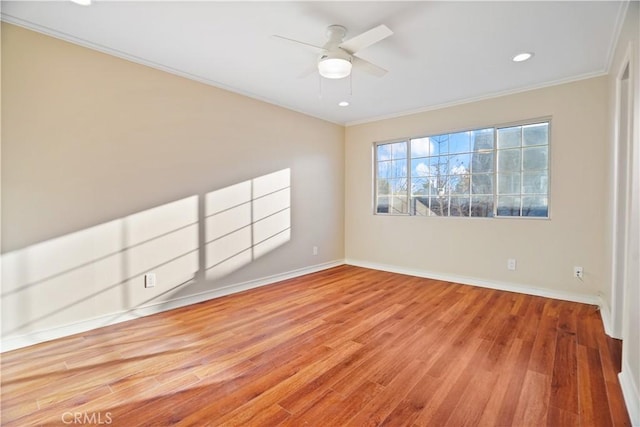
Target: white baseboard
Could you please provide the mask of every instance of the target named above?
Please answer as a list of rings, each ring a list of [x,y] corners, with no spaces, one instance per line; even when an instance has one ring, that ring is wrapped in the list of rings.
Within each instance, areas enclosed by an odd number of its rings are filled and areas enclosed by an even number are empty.
[[[420,270],[390,265],[351,259],[346,259],[345,264],[362,267],[425,278],[481,287],[512,292],[582,303],[601,306],[602,301],[599,297],[594,295],[573,293],[533,287],[526,285],[494,281],[463,276],[443,274],[424,270]]]
[[[600,296],[600,302],[599,302],[601,318],[603,323],[604,330],[607,335],[613,338],[622,339],[622,337],[614,333],[612,322],[612,317],[610,309],[607,303]]]
[[[623,361],[622,371],[618,376],[627,410],[631,420],[632,426],[640,427],[640,395],[638,386],[635,382],[634,379],[630,373],[630,368],[627,361]]]
[[[320,271],[345,264],[343,260],[335,260],[274,275],[231,285],[196,294],[164,301],[125,311],[117,312],[45,330],[35,331],[28,334],[3,338],[0,344],[0,352],[4,352],[75,334],[126,321],[201,302],[231,294]]]

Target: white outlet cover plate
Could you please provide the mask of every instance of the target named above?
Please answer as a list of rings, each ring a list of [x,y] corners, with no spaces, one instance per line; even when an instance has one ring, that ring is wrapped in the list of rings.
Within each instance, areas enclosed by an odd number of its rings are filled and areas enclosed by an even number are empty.
[[[147,273],[149,274],[145,274],[144,278],[145,288],[148,288],[155,287],[156,281],[156,275],[153,273]]]

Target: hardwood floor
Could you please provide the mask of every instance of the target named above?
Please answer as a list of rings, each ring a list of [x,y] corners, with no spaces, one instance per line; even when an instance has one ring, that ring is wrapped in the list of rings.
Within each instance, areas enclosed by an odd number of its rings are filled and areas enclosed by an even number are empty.
[[[630,422],[623,401],[608,337],[604,333],[597,307],[370,270],[349,266],[342,266],[303,277],[3,354],[2,359],[2,426],[108,424],[121,426],[200,425],[251,426],[542,426],[629,426]]]

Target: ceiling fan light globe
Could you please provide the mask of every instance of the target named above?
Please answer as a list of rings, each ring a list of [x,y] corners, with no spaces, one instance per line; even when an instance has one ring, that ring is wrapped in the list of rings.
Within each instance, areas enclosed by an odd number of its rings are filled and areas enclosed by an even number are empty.
[[[340,58],[326,58],[318,61],[318,69],[321,76],[330,79],[338,79],[346,77],[351,73],[352,65],[350,61],[346,59]]]

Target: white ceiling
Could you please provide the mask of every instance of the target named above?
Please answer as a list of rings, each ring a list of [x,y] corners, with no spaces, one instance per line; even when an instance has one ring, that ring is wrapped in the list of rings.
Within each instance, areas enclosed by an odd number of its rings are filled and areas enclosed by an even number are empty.
[[[90,6],[82,6],[66,1],[2,1],[2,19],[86,46],[337,123],[349,124],[452,104],[606,73],[627,2],[622,1],[440,2],[431,1],[394,2],[274,2],[96,1]],[[380,79],[353,69],[351,96],[349,79],[321,81],[317,74],[299,76],[315,64],[316,55],[300,46],[270,36],[276,34],[318,45],[324,45],[326,26],[340,23],[348,28],[347,39],[380,24],[386,24],[395,34],[360,52],[359,56],[390,71]],[[533,59],[524,63],[513,63],[510,57],[522,51],[535,51]],[[336,104],[343,99],[350,100],[351,106],[341,108]]]

